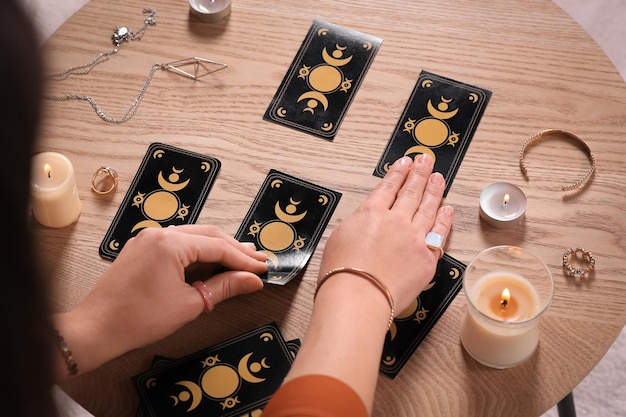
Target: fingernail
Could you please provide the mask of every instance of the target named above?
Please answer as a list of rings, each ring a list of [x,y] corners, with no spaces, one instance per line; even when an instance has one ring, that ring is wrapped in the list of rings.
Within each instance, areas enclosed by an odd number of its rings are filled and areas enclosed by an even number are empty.
[[[256,250],[256,245],[252,242],[242,242],[243,245],[250,249],[252,249]]]
[[[430,155],[423,153],[416,158],[416,162],[420,163],[421,164],[428,164],[433,162],[433,158]]]
[[[429,181],[431,184],[439,186],[444,184],[444,182],[445,182],[443,177],[442,174],[438,173],[434,173],[430,176]]]
[[[405,157],[400,158],[395,161],[393,165],[398,167],[407,165],[411,163],[411,158],[407,156],[403,156]]]
[[[453,207],[449,206],[445,206],[442,208],[442,212],[445,216],[450,217],[452,217],[454,213],[454,211]]]

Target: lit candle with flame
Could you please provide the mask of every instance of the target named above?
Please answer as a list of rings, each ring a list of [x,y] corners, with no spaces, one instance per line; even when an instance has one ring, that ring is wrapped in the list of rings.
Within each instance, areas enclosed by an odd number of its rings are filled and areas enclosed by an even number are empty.
[[[536,320],[545,310],[552,299],[553,283],[549,269],[540,261],[533,267],[533,258],[528,257],[524,260],[531,265],[524,270],[524,265],[520,263],[519,269],[524,275],[502,267],[502,259],[488,259],[479,269],[474,262],[482,262],[479,255],[476,261],[472,261],[465,272],[463,284],[469,306],[461,327],[461,340],[467,352],[478,361],[486,365],[497,368],[506,368],[517,365],[531,356],[537,346],[539,334]],[[487,249],[496,251],[511,247],[501,246]],[[494,270],[494,265],[501,265]],[[515,250],[522,251],[521,247]]]
[[[31,204],[33,215],[38,222],[45,226],[56,228],[64,227],[77,221],[81,210],[81,204],[76,187],[73,166],[66,156],[54,152],[44,152],[34,156],[32,160],[31,183]]]
[[[522,219],[525,213],[527,205],[527,200],[525,194],[519,188],[512,184],[501,182],[490,184],[482,191],[479,202],[479,213],[481,218],[490,225],[497,228],[508,228],[517,225]]]
[[[511,298],[510,296],[510,292],[508,288],[505,288],[502,292],[501,299],[500,303],[502,312],[503,311],[507,311],[508,310],[508,306],[510,302]]]

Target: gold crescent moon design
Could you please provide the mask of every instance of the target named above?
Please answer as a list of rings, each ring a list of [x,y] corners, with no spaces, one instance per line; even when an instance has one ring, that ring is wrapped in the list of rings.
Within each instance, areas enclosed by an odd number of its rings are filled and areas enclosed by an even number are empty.
[[[415,146],[411,147],[405,151],[404,156],[407,156],[414,153],[418,154],[422,154],[421,153],[430,155],[433,159],[435,161],[436,161],[436,157],[433,151],[429,148],[424,146],[418,145],[419,146]]]
[[[477,102],[479,97],[478,96],[476,93],[470,93],[469,96],[469,100],[474,103]]]
[[[352,60],[353,56],[350,56],[346,58],[341,59],[333,58],[327,51],[326,47],[324,47],[322,51],[322,57],[325,62],[330,65],[336,67],[340,67],[346,65]],[[345,50],[347,48],[341,48],[337,45],[337,49],[341,50]]]
[[[202,391],[200,387],[195,383],[191,381],[180,381],[175,384],[180,385],[188,389],[191,395],[192,401],[187,411],[188,412],[196,408],[200,404],[202,397]]]
[[[392,366],[396,361],[395,357],[393,357],[387,356],[383,361],[384,364],[388,366]]]
[[[323,206],[327,205],[327,204],[329,200],[328,196],[321,194],[320,193],[318,200],[318,202],[322,204]]]
[[[177,174],[179,174],[183,172],[185,170],[183,169],[177,169],[174,167],[172,167],[172,171]]]
[[[291,197],[290,196],[289,200],[291,204],[296,205],[300,204],[302,202],[300,201],[296,201]]]
[[[321,129],[325,131],[329,131],[332,130],[333,126],[334,126],[333,123],[329,122],[327,122],[322,125]]]
[[[394,340],[396,336],[397,332],[397,327],[395,323],[395,321],[393,321],[389,329],[391,340]]]
[[[282,107],[281,107],[276,110],[276,114],[280,117],[285,117],[287,113],[287,111]]]
[[[158,149],[160,150],[155,150],[153,153],[153,157],[154,159],[161,158],[164,154],[165,152],[166,151]]]
[[[260,252],[264,253],[267,257],[267,260],[271,262],[274,266],[274,268],[278,268],[279,264],[278,258],[276,254],[270,251],[266,250],[261,250]]]
[[[148,388],[151,388],[156,386],[157,382],[157,378],[153,377],[151,378],[150,378],[145,382],[145,386]]]
[[[262,368],[269,369],[270,367],[271,366],[267,365],[266,360],[268,358],[263,357],[260,363],[260,364]]]
[[[372,49],[372,43],[368,41],[366,41],[365,43],[364,41],[363,48],[367,50],[368,50],[368,51]]]
[[[252,383],[260,383],[266,380],[266,378],[260,378],[255,376],[250,372],[248,362],[250,357],[253,353],[252,352],[245,355],[239,362],[238,367],[238,371],[241,377],[246,381]]]
[[[163,189],[168,191],[173,192],[179,191],[183,189],[189,184],[190,180],[190,179],[178,184],[172,183],[166,180],[163,176],[162,171],[160,171],[158,175],[158,182],[159,184]],[[176,171],[173,167],[173,171],[176,172]]]
[[[308,212],[309,211],[306,211],[302,212],[304,213],[291,215],[284,212],[280,206],[280,202],[277,202],[275,206],[275,213],[278,219],[279,219],[286,223],[293,223],[297,222],[301,220],[305,217]]]
[[[429,99],[427,103],[427,109],[429,113],[430,114],[434,117],[441,120],[446,120],[451,118],[455,116],[458,112],[459,108],[457,108],[454,110],[449,112],[445,112],[437,110],[432,104],[432,101]]]
[[[430,80],[427,79],[423,81],[421,85],[422,85],[423,88],[428,88],[432,86],[433,82]]]
[[[118,240],[112,239],[114,240],[110,241],[109,245],[108,245],[110,249],[115,251],[119,250],[119,242],[116,241]]]
[[[445,103],[449,103],[452,102],[452,99],[445,99],[442,95],[441,100],[441,101]]]
[[[436,282],[432,281],[434,282],[429,283],[422,291],[422,292],[426,291],[430,289],[434,286]]]
[[[279,179],[278,179],[271,181],[271,187],[274,188],[279,188],[283,183],[283,181]]]
[[[153,220],[144,220],[135,224],[131,230],[131,234],[137,230],[145,228],[153,227],[160,228],[161,226],[159,223]]]
[[[400,319],[400,320],[408,318],[413,315],[416,310],[417,312],[418,304],[417,297],[416,299],[411,302],[411,304],[396,316],[396,319]]]
[[[384,164],[383,169],[386,171],[384,172],[388,172],[389,168],[390,168],[390,164],[388,162]]]
[[[328,33],[328,29],[326,28],[319,28],[317,34],[318,32],[318,36],[326,35]]]
[[[327,110],[329,102],[328,101],[327,97],[322,94],[322,93],[315,91],[311,91],[303,93],[299,98],[298,96],[297,102],[299,102],[305,99],[311,99],[315,100],[320,103],[321,103],[324,108],[324,110]]]
[[[262,334],[261,333],[260,338],[263,340],[267,342],[273,340],[274,338],[273,334],[268,332],[266,332]]]
[[[208,162],[205,161],[201,163],[201,168],[204,172],[208,172],[211,168],[211,164]]]
[[[172,395],[168,397],[172,399],[173,399],[173,405],[174,407],[177,406],[179,401],[177,396]]]
[[[460,276],[460,272],[458,268],[451,268],[450,272],[449,273],[451,277],[451,279],[456,279]]]

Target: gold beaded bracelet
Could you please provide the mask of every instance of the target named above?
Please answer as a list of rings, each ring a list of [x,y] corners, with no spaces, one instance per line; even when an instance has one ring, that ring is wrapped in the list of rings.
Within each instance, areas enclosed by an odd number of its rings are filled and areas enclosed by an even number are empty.
[[[550,135],[560,134],[576,141],[586,152],[591,162],[591,166],[587,173],[582,178],[575,182],[570,184],[567,184],[561,187],[561,191],[567,191],[579,189],[584,186],[591,177],[595,170],[596,162],[595,157],[586,143],[577,136],[569,132],[557,129],[546,129],[529,137],[524,143],[520,151],[519,161],[519,165],[523,175],[527,177],[527,169],[524,160],[524,153],[529,146],[537,141]]]
[[[327,280],[327,279],[336,274],[344,272],[354,274],[365,278],[374,284],[377,288],[381,290],[386,297],[391,308],[391,312],[387,328],[389,331],[395,315],[395,303],[391,293],[384,283],[373,275],[363,270],[356,268],[344,267],[340,267],[329,271],[319,280],[314,296],[315,299],[320,288]]]
[[[61,354],[64,359],[68,372],[68,376],[75,376],[78,372],[78,367],[77,363],[69,346],[62,336],[59,331],[55,329],[56,333],[57,341]]]

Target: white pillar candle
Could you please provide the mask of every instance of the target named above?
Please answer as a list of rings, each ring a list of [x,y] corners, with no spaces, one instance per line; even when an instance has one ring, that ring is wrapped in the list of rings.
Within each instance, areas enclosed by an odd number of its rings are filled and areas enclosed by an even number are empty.
[[[468,266],[463,278],[464,291],[468,302],[468,308],[461,327],[461,340],[464,347],[471,356],[482,364],[496,368],[507,368],[520,364],[529,358],[535,350],[539,342],[538,319],[546,310],[552,299],[554,288],[551,273],[543,262],[524,249],[512,246],[499,246],[482,251]]]
[[[53,152],[44,152],[36,155],[32,158],[31,175],[31,204],[33,215],[38,222],[47,227],[58,228],[67,226],[77,221],[81,210],[81,202],[76,187],[73,167],[69,159],[61,154]]]
[[[521,189],[512,184],[504,182],[497,182],[486,187],[481,193],[479,203],[480,217],[490,225],[497,228],[507,228],[515,226],[522,220],[526,210],[527,204],[527,198]]]

